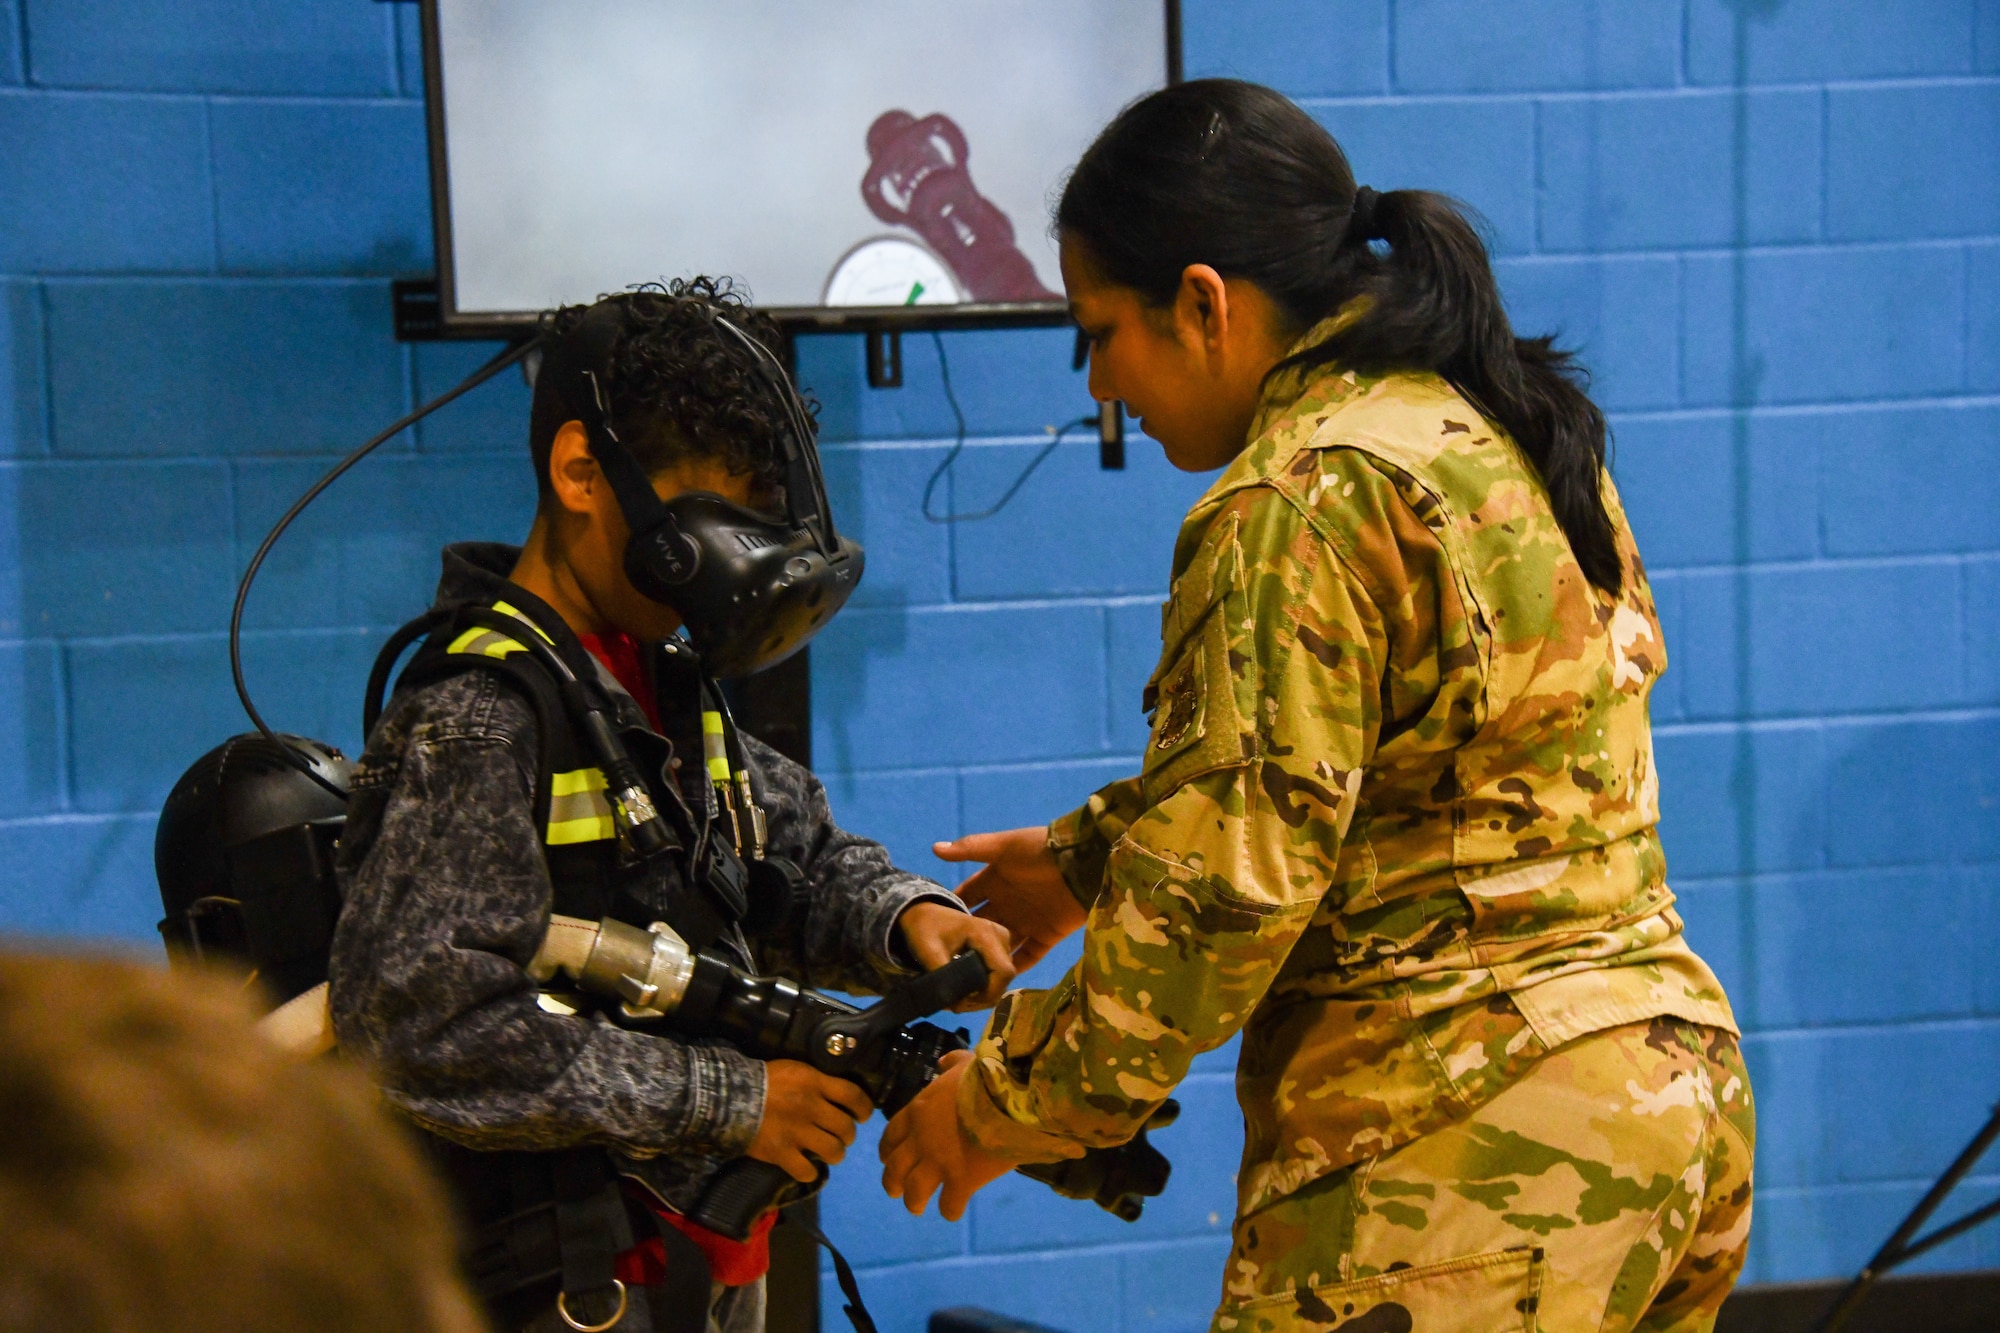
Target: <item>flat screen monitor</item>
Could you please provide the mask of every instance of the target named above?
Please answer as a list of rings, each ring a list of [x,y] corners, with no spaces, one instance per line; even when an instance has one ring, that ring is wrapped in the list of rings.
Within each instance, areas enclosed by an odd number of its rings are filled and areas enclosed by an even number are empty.
[[[441,318],[446,334],[489,335],[521,328],[548,306],[588,301],[640,281],[704,274],[734,277],[759,307],[794,325],[893,327],[1060,321],[1064,307],[1048,212],[1066,171],[1120,107],[1178,77],[1178,6],[1147,0],[428,0],[423,10]]]

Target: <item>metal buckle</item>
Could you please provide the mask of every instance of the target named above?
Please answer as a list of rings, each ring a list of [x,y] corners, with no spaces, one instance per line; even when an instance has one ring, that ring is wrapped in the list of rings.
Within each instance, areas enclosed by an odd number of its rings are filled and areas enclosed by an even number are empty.
[[[567,1292],[558,1291],[556,1305],[558,1313],[567,1326],[578,1333],[602,1333],[613,1328],[623,1318],[628,1306],[628,1289],[621,1279],[612,1278],[612,1285],[617,1288],[618,1300],[616,1309],[609,1319],[601,1323],[589,1324],[579,1322],[567,1309],[566,1300]]]

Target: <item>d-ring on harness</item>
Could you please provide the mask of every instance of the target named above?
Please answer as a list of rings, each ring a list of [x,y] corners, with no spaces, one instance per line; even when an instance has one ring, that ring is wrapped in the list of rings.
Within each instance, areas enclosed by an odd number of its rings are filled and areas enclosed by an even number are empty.
[[[567,1326],[578,1333],[603,1333],[612,1328],[623,1318],[629,1303],[628,1289],[623,1281],[613,1277],[612,1284],[617,1290],[617,1305],[613,1314],[604,1322],[593,1324],[580,1323],[567,1309],[567,1292],[558,1291],[556,1302],[557,1312]]]

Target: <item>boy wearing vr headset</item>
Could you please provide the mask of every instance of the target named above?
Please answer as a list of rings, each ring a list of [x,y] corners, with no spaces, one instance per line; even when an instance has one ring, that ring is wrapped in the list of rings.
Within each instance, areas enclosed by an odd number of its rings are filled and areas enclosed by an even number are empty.
[[[340,855],[344,900],[331,962],[331,1012],[340,1044],[372,1061],[393,1102],[430,1133],[473,1224],[473,1275],[501,1327],[761,1330],[767,1222],[742,1244],[703,1231],[683,1217],[721,1166],[742,1155],[777,1165],[802,1182],[841,1158],[871,1107],[861,1088],[798,1062],[755,1060],[724,1044],[632,1030],[545,995],[527,971],[552,914],[665,921],[692,944],[816,986],[866,992],[972,947],[991,967],[990,1004],[1012,975],[1006,932],[969,915],[946,889],[893,866],[882,846],[838,829],[815,777],[731,724],[714,676],[744,674],[798,649],[838,608],[860,575],[861,551],[836,533],[819,473],[809,413],[765,344],[776,335],[721,283],[701,279],[638,289],[546,317],[530,427],[541,505],[522,548],[470,543],[446,548],[431,638],[409,667],[356,768]],[[616,734],[608,754],[579,698]],[[537,661],[575,678],[570,694]]]

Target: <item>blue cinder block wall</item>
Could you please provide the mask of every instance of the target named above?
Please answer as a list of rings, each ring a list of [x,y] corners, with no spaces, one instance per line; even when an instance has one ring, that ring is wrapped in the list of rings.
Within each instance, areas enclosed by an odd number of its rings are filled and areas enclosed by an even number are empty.
[[[1364,182],[1448,190],[1485,214],[1516,323],[1581,347],[1616,430],[1616,472],[1659,592],[1673,663],[1655,703],[1668,850],[1692,938],[1725,976],[1747,1030],[1763,1124],[1752,1280],[1819,1278],[1856,1267],[2000,1096],[2000,986],[1988,961],[2000,901],[2000,0],[1185,0],[1187,69],[1263,80],[1299,99],[1346,145]],[[414,8],[365,0],[0,0],[0,926],[16,932],[112,937],[152,950],[151,822],[167,786],[197,753],[244,726],[228,688],[223,635],[234,578],[270,520],[329,459],[472,368],[490,348],[395,345],[388,332],[388,279],[431,267]],[[949,879],[925,848],[936,835],[1043,821],[1133,765],[1171,533],[1204,481],[1176,474],[1141,440],[1125,474],[1099,473],[1091,443],[1064,443],[998,519],[947,527],[923,519],[918,500],[954,431],[931,339],[906,340],[906,388],[868,391],[856,338],[804,339],[800,374],[820,397],[836,502],[871,550],[867,586],[814,650],[815,747],[843,819]],[[1238,1138],[1226,1050],[1204,1060],[1184,1090],[1175,1185],[1133,1229],[1011,1181],[986,1191],[963,1226],[909,1220],[878,1196],[864,1147],[827,1196],[827,1224],[850,1248],[886,1330],[915,1330],[937,1305],[979,1303],[1072,1329],[1198,1329],[1217,1294]],[[521,446],[527,394],[511,376],[446,411],[342,483],[273,560],[249,614],[248,673],[279,726],[355,745],[360,678],[381,634],[423,603],[443,540],[518,535],[533,503]],[[942,338],[972,438],[938,504],[981,507],[1086,403],[1064,332],[1018,331]],[[2000,1232],[1940,1249],[1931,1268],[2000,1266]]]

